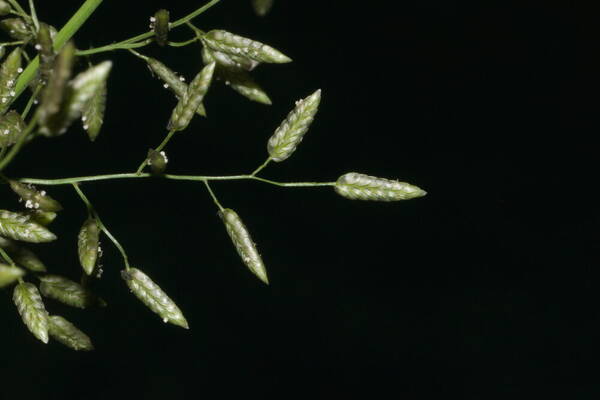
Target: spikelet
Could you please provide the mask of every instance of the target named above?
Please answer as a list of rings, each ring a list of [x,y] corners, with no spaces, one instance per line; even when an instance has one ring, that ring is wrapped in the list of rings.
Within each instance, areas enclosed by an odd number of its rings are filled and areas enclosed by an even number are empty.
[[[135,268],[121,271],[122,278],[126,281],[127,285],[137,298],[142,301],[145,305],[162,318],[165,323],[167,322],[184,328],[189,329],[188,323],[180,310],[174,302],[163,292],[161,288],[157,285],[145,274],[141,271]]]
[[[25,128],[24,122],[20,114],[13,110],[11,110],[5,114],[0,116],[0,148],[7,147],[12,145],[16,143]]]
[[[202,42],[207,46],[213,50],[219,51],[227,54],[247,58],[258,62],[269,63],[287,63],[293,60],[277,50],[267,45],[232,33],[224,30],[212,30],[201,37]]]
[[[16,84],[17,78],[22,71],[21,64],[22,51],[18,46],[7,56],[0,68],[0,114],[4,113],[10,104],[15,95],[14,88]]]
[[[355,200],[386,201],[392,201],[407,200],[427,195],[425,191],[413,185],[403,182],[381,178],[353,172],[342,175],[336,182],[334,188],[337,193],[344,197]]]
[[[0,209],[0,235],[16,240],[34,243],[50,242],[56,239],[57,237],[43,226],[30,220],[28,216],[23,214]]]
[[[149,149],[148,154],[148,159],[147,163],[151,166],[152,173],[157,174],[161,174],[165,171],[168,161],[165,151],[158,152],[153,149]]]
[[[204,47],[202,53],[203,62],[207,64],[213,61],[217,63],[215,74],[219,80],[223,80],[225,84],[243,96],[253,101],[268,105],[272,104],[270,99],[266,93],[238,63],[234,63],[227,55],[219,52],[214,52]],[[217,54],[224,55],[227,61],[223,61]]]
[[[266,270],[263,262],[247,229],[236,212],[230,209],[224,209],[219,212],[220,217],[224,223],[227,231],[239,255],[244,263],[250,270],[254,274],[262,281],[266,284],[269,284]]]
[[[9,182],[11,189],[21,197],[25,202],[26,208],[35,209],[40,209],[44,211],[55,212],[62,210],[62,207],[60,203],[47,195],[45,191],[38,191],[33,185],[23,184],[14,180],[10,180]]]
[[[27,41],[33,37],[32,33],[28,26],[23,19],[19,18],[8,18],[0,21],[0,28],[8,34],[12,38],[16,40],[23,41]]]
[[[83,110],[83,114],[81,118],[84,130],[86,130],[89,138],[92,142],[96,140],[102,126],[106,107],[106,99],[107,87],[106,82],[103,83],[85,105]]]
[[[37,338],[43,342],[48,344],[48,325],[47,312],[37,288],[31,283],[24,282],[16,285],[13,294],[13,300],[24,323],[33,334]]]
[[[79,284],[61,276],[55,275],[47,275],[40,278],[40,291],[44,296],[74,307],[83,309],[100,304],[99,299],[93,294]]]
[[[55,53],[53,47],[53,41],[49,25],[41,22],[39,28],[37,35],[37,43],[35,47],[39,52],[40,56],[39,72],[41,76],[42,82],[46,83],[52,71],[55,57]]]
[[[100,229],[95,218],[89,217],[84,223],[81,228],[78,237],[78,253],[81,266],[87,275],[91,275],[94,271],[98,257],[100,247],[99,240]]]
[[[304,99],[297,101],[295,107],[288,115],[276,130],[268,142],[268,152],[272,160],[279,162],[283,161],[290,157],[304,137],[310,126],[318,109],[321,97],[321,91],[320,89]]]
[[[6,251],[16,264],[34,272],[45,272],[46,268],[42,261],[30,250],[24,247],[19,245],[11,240],[6,238],[0,237],[0,247]]]
[[[90,351],[94,349],[90,338],[84,333],[67,320],[60,316],[55,315],[48,317],[48,332],[53,339],[74,350]]]
[[[154,29],[156,43],[161,47],[166,45],[168,41],[168,33],[170,28],[169,23],[169,10],[161,9],[155,13],[154,17],[151,18],[152,25],[153,31]]]
[[[2,16],[6,15],[10,13],[12,9],[10,5],[5,1],[0,1],[0,16]]]
[[[188,87],[183,78],[179,76],[164,64],[156,59],[149,57],[144,58],[152,72],[160,79],[164,82],[164,86],[175,94],[178,99],[180,99],[186,94]],[[202,103],[196,112],[202,116],[206,116],[206,112],[203,104]]]
[[[5,287],[15,282],[25,274],[25,271],[20,268],[0,263],[0,288]]]
[[[76,76],[70,83],[71,95],[68,106],[69,110],[69,115],[76,118],[82,113],[87,103],[106,83],[110,71],[112,67],[112,61],[105,61],[92,67],[91,67]]]
[[[266,15],[270,10],[272,7],[274,0],[252,0],[252,3],[256,14],[262,17]]]
[[[189,124],[193,116],[197,111],[203,100],[210,86],[214,72],[215,67],[215,63],[213,62],[202,69],[190,84],[184,96],[180,98],[179,102],[173,111],[168,126],[168,130],[184,130]]]
[[[68,97],[68,82],[71,76],[76,50],[73,42],[68,42],[61,50],[55,60],[52,74],[50,76],[43,92],[42,92],[40,105],[38,109],[40,128],[40,133],[49,136],[58,135],[66,130],[69,118],[66,104]]]
[[[201,53],[204,64],[209,64],[214,61],[220,67],[226,67],[246,70],[247,71],[251,71],[259,65],[260,63],[254,60],[244,57],[228,54],[208,48],[207,46],[204,46]]]
[[[31,221],[43,226],[48,226],[56,218],[57,214],[54,212],[48,212],[44,211],[37,209],[39,210],[30,210],[24,213],[30,218]]]

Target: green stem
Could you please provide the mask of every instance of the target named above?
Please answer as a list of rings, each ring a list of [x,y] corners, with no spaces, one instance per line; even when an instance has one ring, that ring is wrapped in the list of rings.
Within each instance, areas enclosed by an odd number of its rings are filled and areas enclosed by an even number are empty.
[[[39,23],[36,12],[34,2],[34,0],[29,0],[29,4],[32,21],[34,25],[36,32],[39,31]]]
[[[11,149],[9,153],[0,161],[0,172],[9,164],[19,151],[23,144],[24,144],[25,140],[29,134],[33,130],[37,123],[38,115],[37,117],[37,113],[30,121],[26,128],[22,133],[18,140]]]
[[[205,185],[209,193],[212,198],[213,202],[216,204],[220,211],[223,211],[224,209],[218,200],[207,181],[208,180],[203,180],[203,182]]]
[[[254,176],[268,165],[272,159],[270,156],[267,160],[254,171],[249,175]]]
[[[1,246],[0,248],[0,254],[12,267],[17,266],[16,265],[12,259]]]
[[[56,35],[54,39],[54,49],[58,51],[81,27],[89,18],[97,8],[104,0],[86,0],[83,4]],[[15,87],[15,96],[13,96],[12,101],[16,100],[26,88],[30,82],[35,77],[39,64],[39,58],[37,55],[29,64],[22,74],[19,77]]]
[[[155,149],[155,151],[160,152],[168,143],[176,132],[175,130],[170,130],[159,146]],[[136,171],[136,174],[140,175],[142,171],[147,164],[148,160],[148,158],[146,158],[140,165]]]
[[[17,12],[21,15],[27,15],[27,13],[25,11],[16,0],[8,0],[9,2]]]
[[[23,120],[25,120],[29,112],[37,97],[39,92],[41,89],[41,85],[37,85],[35,89],[28,102],[21,116]]]
[[[199,38],[195,37],[191,39],[186,41],[180,42],[168,42],[168,45],[172,47],[183,47],[193,43],[197,41],[198,39]]]
[[[153,42],[149,39],[142,42],[128,43],[118,43],[114,44],[86,50],[78,50],[75,55],[82,56],[89,55],[98,53],[111,51],[123,49],[127,49],[138,48],[146,46]]]
[[[158,176],[148,173],[122,173],[118,174],[112,174],[89,176],[67,178],[55,179],[46,179],[24,178],[18,180],[18,182],[42,185],[60,185],[94,181],[99,181],[119,179],[159,178],[171,180],[196,181],[219,181],[242,180],[254,180],[273,185],[283,187],[311,187],[334,186],[336,182],[278,182],[246,174],[242,175],[218,176],[204,176],[182,175],[165,174]]]
[[[100,218],[98,214],[89,200],[81,190],[77,183],[71,184],[81,199],[85,204],[87,208],[89,213],[93,215],[99,227],[113,243],[118,250],[121,254],[124,261],[125,268],[127,271],[130,267],[127,254],[122,246],[118,241],[110,232],[103,223]]]

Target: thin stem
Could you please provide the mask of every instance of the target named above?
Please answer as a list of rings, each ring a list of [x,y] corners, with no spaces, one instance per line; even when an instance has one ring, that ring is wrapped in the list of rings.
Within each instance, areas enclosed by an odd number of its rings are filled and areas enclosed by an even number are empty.
[[[18,182],[42,185],[61,185],[79,183],[84,182],[120,179],[131,179],[150,178],[189,181],[220,181],[243,180],[254,180],[282,187],[311,187],[334,186],[336,182],[278,182],[250,175],[208,176],[179,175],[167,174],[156,176],[149,173],[120,173],[118,174],[112,174],[89,176],[67,178],[55,179],[47,179],[25,178],[19,179]]]
[[[155,149],[155,151],[160,152],[168,143],[176,132],[175,130],[170,130],[159,146]],[[140,175],[142,171],[147,164],[148,160],[148,158],[146,158],[140,165],[136,171],[136,174]]]
[[[12,259],[1,246],[0,249],[0,254],[11,266],[15,267],[16,265],[14,261]]]
[[[8,0],[9,2],[17,12],[21,15],[27,15],[27,13],[25,11],[16,0]]]
[[[129,43],[118,43],[114,44],[86,50],[78,50],[75,55],[82,56],[89,55],[104,52],[112,51],[116,50],[138,48],[143,47],[149,45],[153,41],[150,39],[141,42]]]
[[[186,22],[186,25],[194,31],[197,37],[198,38],[199,38],[205,35],[206,33],[202,30],[198,28],[190,22]]]
[[[89,18],[103,1],[104,0],[86,0],[80,8],[75,13],[57,34],[54,39],[54,49],[58,51],[74,35]],[[27,87],[31,80],[35,77],[39,64],[39,56],[36,56],[29,64],[22,74],[19,77],[15,87],[15,94],[11,100],[13,101],[17,99]],[[14,4],[12,0],[10,4]]]
[[[168,45],[172,47],[183,47],[193,43],[197,41],[198,39],[199,38],[195,37],[191,39],[186,41],[180,42],[168,42]]]
[[[218,200],[207,181],[208,180],[203,180],[203,182],[205,185],[209,193],[212,198],[213,202],[216,204],[220,211],[223,211],[224,209]]]
[[[30,121],[25,130],[21,134],[18,140],[11,149],[9,153],[0,162],[0,171],[2,171],[12,160],[19,151],[23,144],[24,144],[25,140],[29,134],[33,130],[37,123],[38,115],[37,117],[37,113]]]
[[[269,157],[266,161],[250,174],[252,176],[254,176],[268,165],[272,159]]]
[[[41,85],[37,85],[33,93],[28,101],[24,110],[22,113],[22,118],[24,121],[36,99],[38,94],[41,89]]]
[[[13,42],[5,42],[1,43],[2,48],[3,47],[10,46],[15,46],[24,44],[24,41],[15,41]]]
[[[81,199],[85,204],[87,208],[89,213],[93,215],[99,227],[113,243],[118,250],[121,254],[123,258],[126,271],[131,268],[128,261],[128,257],[123,247],[118,241],[110,232],[103,223],[100,218],[98,214],[89,200],[81,190],[77,183],[71,184]]]
[[[34,25],[36,32],[39,31],[39,23],[36,12],[34,2],[34,0],[29,0],[29,4],[32,21]]]

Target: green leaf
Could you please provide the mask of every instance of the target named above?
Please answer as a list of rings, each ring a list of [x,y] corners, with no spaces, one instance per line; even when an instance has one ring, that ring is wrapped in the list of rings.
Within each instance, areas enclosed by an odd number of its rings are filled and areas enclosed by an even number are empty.
[[[246,227],[236,212],[230,209],[224,209],[219,212],[220,217],[224,223],[227,231],[239,255],[244,263],[250,270],[254,274],[262,281],[266,284],[269,284],[266,270],[264,264]]]
[[[48,344],[48,323],[47,314],[41,297],[36,287],[32,283],[23,282],[16,286],[13,293],[13,300],[24,323],[33,334],[37,338],[43,342]]]
[[[31,221],[30,218],[26,215],[5,210],[0,210],[0,235],[16,240],[34,243],[49,242],[55,240],[57,237],[43,226]]]
[[[44,296],[58,301],[71,306],[83,309],[102,304],[97,297],[84,287],[77,283],[61,276],[55,275],[47,275],[40,278],[40,291]]]
[[[91,275],[94,271],[98,257],[99,251],[100,250],[99,239],[100,229],[95,218],[89,217],[84,223],[81,228],[78,237],[78,253],[81,266],[87,275]]]
[[[276,130],[268,142],[268,152],[272,160],[279,162],[286,160],[294,152],[312,123],[319,106],[321,97],[321,91],[320,89],[304,99],[297,101],[295,107],[288,115]]]
[[[394,201],[407,200],[419,197],[425,196],[426,192],[416,186],[403,182],[375,177],[358,173],[353,172],[342,175],[336,182],[334,188],[337,193],[346,198],[356,200],[383,201]]]
[[[148,276],[138,269],[134,268],[121,271],[122,278],[126,281],[127,285],[137,298],[145,304],[151,310],[162,318],[164,323],[168,322],[189,330],[189,326],[181,311],[177,306],[166,294],[162,289],[151,280]]]
[[[74,350],[90,351],[94,349],[90,338],[84,333],[67,320],[60,316],[55,315],[48,317],[49,327],[49,335],[55,340]]]
[[[5,287],[15,282],[25,274],[25,271],[20,268],[0,263],[0,288]]]

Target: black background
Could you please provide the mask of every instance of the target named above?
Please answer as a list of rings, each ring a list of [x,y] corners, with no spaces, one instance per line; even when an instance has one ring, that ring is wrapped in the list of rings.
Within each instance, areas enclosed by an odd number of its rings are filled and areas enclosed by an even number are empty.
[[[264,286],[243,267],[202,184],[153,179],[103,182],[82,185],[110,230],[126,248],[133,265],[145,271],[179,304],[191,326],[190,332],[161,322],[129,293],[118,272],[123,268],[119,253],[105,240],[104,274],[95,289],[110,303],[106,309],[81,312],[47,300],[48,311],[66,316],[92,337],[97,351],[77,354],[53,342],[45,346],[26,331],[11,303],[10,290],[3,290],[1,338],[3,399],[17,393],[23,399],[60,398],[102,399],[126,394],[142,398],[200,398],[240,391],[244,397],[346,396],[350,394],[419,398],[446,394],[475,399],[565,390],[572,398],[589,398],[598,387],[593,349],[597,339],[598,210],[593,193],[596,149],[580,135],[585,132],[577,118],[574,9],[570,2],[483,2],[476,4],[459,1],[387,2],[277,1],[269,17],[255,17],[249,1],[225,0],[195,21],[201,29],[221,28],[268,43],[295,59],[290,65],[264,65],[252,72],[274,100],[270,107],[249,102],[218,82],[205,101],[209,119],[197,119],[167,147],[170,173],[216,175],[248,173],[266,158],[266,141],[296,101],[322,87],[323,96],[318,116],[296,153],[287,161],[269,166],[262,175],[279,181],[333,180],[345,172],[354,171],[412,182],[430,193],[425,198],[399,203],[366,203],[344,200],[328,188],[285,189],[250,181],[213,183],[213,188],[223,204],[237,211],[250,229],[266,264],[272,285]],[[97,143],[90,143],[79,125],[57,140],[36,140],[5,172],[12,177],[60,177],[132,171],[163,136],[175,99],[150,73],[141,61],[122,51],[91,56],[91,62],[113,59],[105,124]],[[107,0],[75,39],[81,49],[121,40],[147,30],[148,17],[163,6],[177,19],[198,7],[201,1],[161,1],[127,2]],[[86,210],[68,186],[47,189],[66,209],[52,227],[62,240],[36,248],[52,271],[77,279],[79,273],[75,242]],[[150,46],[140,51],[158,58],[189,79],[202,67],[198,45],[175,49]],[[39,18],[60,27],[81,2],[65,1],[39,6]],[[16,199],[4,187],[2,208],[17,209]],[[187,40],[191,33],[183,27],[171,33],[174,40]]]

